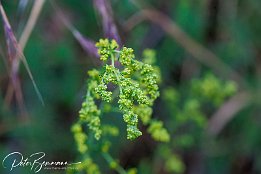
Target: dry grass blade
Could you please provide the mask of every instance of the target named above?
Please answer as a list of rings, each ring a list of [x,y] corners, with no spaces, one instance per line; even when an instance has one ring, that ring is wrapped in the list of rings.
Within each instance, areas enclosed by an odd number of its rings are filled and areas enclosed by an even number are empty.
[[[31,33],[34,27],[41,10],[45,1],[46,0],[39,0],[35,1],[29,18],[26,25],[24,30],[19,41],[19,46],[20,44],[21,51],[23,51],[25,47]],[[5,103],[9,104],[13,94],[14,90],[11,84],[9,84],[8,87]],[[17,66],[18,69],[16,71],[17,73],[19,69],[19,66]],[[43,99],[41,102],[43,103]],[[18,64],[20,63],[19,61]],[[42,98],[41,96],[40,98]],[[39,97],[39,94],[38,95]]]
[[[156,10],[152,9],[142,9],[137,13],[139,14],[135,14],[125,25],[126,27],[125,29],[129,30],[140,22],[145,19],[150,21],[155,24],[158,25],[168,34],[179,44],[196,59],[196,60],[212,69],[217,73],[222,76],[226,78],[230,78],[238,82],[241,86],[245,86],[245,83],[240,76],[240,75],[227,65],[218,57],[212,52],[199,43],[197,42],[192,38],[185,32],[172,20],[166,15]],[[138,5],[137,5],[136,1],[134,1],[135,5],[140,6]]]
[[[26,44],[33,29],[35,25],[41,11],[44,4],[45,0],[36,0],[34,3],[33,7],[30,14],[29,18],[21,36],[19,40],[19,44],[22,51],[23,50]]]
[[[91,40],[82,36],[82,35],[79,31],[75,29],[75,30],[72,31],[72,32],[74,36],[81,45],[85,51],[96,57],[99,57],[97,49],[94,42]]]
[[[98,12],[99,12],[102,19],[103,33],[104,31],[105,36],[111,39],[115,39],[120,46],[122,43],[116,26],[114,21],[113,16],[112,10],[110,4],[111,3],[107,0],[94,0],[94,4]]]
[[[5,12],[1,3],[0,4],[0,11],[3,21],[4,28],[5,32],[6,40],[8,49],[10,64],[11,62],[11,68],[10,73],[12,80],[14,90],[15,89],[18,87],[17,80],[20,60],[22,61],[26,69],[33,84],[35,90],[42,104],[44,104],[42,97],[35,82],[29,67],[21,48],[17,41],[7,17]],[[18,89],[16,90],[21,92],[21,90]]]
[[[251,98],[252,98],[249,93],[245,92],[241,92],[233,97],[228,101],[221,106],[219,110],[213,115],[209,121],[208,126],[207,133],[209,133],[211,135],[218,135],[228,122],[241,110],[245,107],[250,104]]]
[[[93,41],[90,39],[83,36],[71,23],[65,16],[59,7],[53,2],[51,2],[52,5],[56,12],[58,13],[59,17],[68,30],[72,33],[74,37],[79,43],[85,51],[86,53],[91,55],[97,58],[99,58],[99,57],[96,46],[95,45],[94,41]]]
[[[11,99],[13,95],[13,92],[15,92],[16,99],[18,103],[18,105],[21,111],[22,116],[25,116],[26,114],[25,108],[24,106],[24,102],[22,94],[21,85],[20,81],[18,77],[18,74],[16,70],[19,64],[18,62],[19,62],[17,55],[17,49],[15,44],[12,43],[16,41],[12,31],[12,30],[4,10],[0,2],[0,12],[2,16],[2,18],[4,29],[6,40],[7,50],[8,62],[7,60],[9,66],[11,67],[10,70],[9,74],[10,78],[10,83],[8,86],[8,87],[5,99],[5,103],[8,104],[11,102]]]

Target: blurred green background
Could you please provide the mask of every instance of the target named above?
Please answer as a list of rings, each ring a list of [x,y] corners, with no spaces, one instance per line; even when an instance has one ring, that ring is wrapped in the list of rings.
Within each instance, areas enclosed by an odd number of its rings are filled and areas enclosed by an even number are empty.
[[[162,120],[171,136],[171,141],[167,143],[156,143],[146,134],[134,141],[126,141],[123,121],[114,116],[107,121],[122,127],[121,136],[112,140],[112,149],[111,153],[119,162],[123,168],[127,169],[135,167],[139,173],[144,174],[184,173],[189,174],[214,174],[227,173],[242,174],[261,173],[261,58],[261,21],[261,0],[231,0],[227,1],[215,0],[148,0],[144,1],[110,0],[108,5],[112,7],[113,18],[123,44],[134,49],[138,60],[145,48],[155,49],[157,56],[156,64],[161,70],[162,80],[160,87],[161,94],[154,107],[153,117]],[[49,1],[45,2],[24,50],[24,54],[46,105],[42,105],[34,90],[32,83],[22,63],[19,73],[26,115],[21,110],[14,96],[8,105],[6,99],[9,80],[9,71],[6,41],[3,24],[0,28],[0,44],[1,48],[0,73],[0,155],[1,161],[9,152],[18,151],[26,155],[41,151],[46,153],[46,159],[76,161],[79,155],[71,131],[71,126],[77,119],[86,88],[86,71],[99,66],[99,60],[84,50],[68,28],[64,24],[57,9],[61,10],[64,15],[81,34],[95,42],[104,37],[102,20],[97,9],[90,0],[65,0],[56,2],[55,6]],[[1,1],[16,37],[20,38],[31,11],[34,1],[30,0],[3,0]],[[211,51],[219,61],[231,68],[239,77],[240,81],[230,76],[232,72],[223,72],[224,69],[209,58],[210,64],[199,61],[200,57],[194,54],[202,51],[193,45],[185,46],[179,43],[187,42],[187,37],[195,43],[202,46],[204,50]],[[174,30],[166,22],[158,23],[143,16],[139,12],[148,8],[153,9],[167,17],[184,32],[177,39],[170,34]],[[102,173],[115,173],[96,152],[94,157],[99,166]],[[0,173],[28,173],[28,168],[17,168],[10,172],[0,166]],[[52,170],[39,173],[66,173],[66,171]],[[219,130],[215,131],[220,124],[224,124]],[[229,119],[224,118],[228,112]],[[187,48],[194,50],[192,54]]]

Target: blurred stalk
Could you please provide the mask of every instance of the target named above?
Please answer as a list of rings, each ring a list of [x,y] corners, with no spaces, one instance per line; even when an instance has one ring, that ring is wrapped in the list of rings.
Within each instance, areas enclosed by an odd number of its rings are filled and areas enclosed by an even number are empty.
[[[22,51],[23,51],[30,36],[34,27],[35,27],[36,22],[43,7],[45,0],[35,0],[34,3],[34,4],[29,17],[25,27],[23,31],[19,40],[19,44]]]
[[[127,174],[127,172],[116,162],[115,161],[111,156],[109,153],[103,152],[102,154],[104,158],[110,166],[115,164],[117,166],[113,166],[116,167],[112,169],[116,170],[119,174]]]
[[[115,39],[120,46],[122,45],[121,39],[120,38],[119,33],[114,20],[113,15],[112,9],[110,4],[110,0],[93,0],[93,2],[102,19],[102,24],[103,30],[105,37],[111,39]]]
[[[147,8],[141,7],[141,6],[137,1],[133,0],[131,0],[140,10],[138,13],[133,16],[134,19],[130,18],[126,24],[125,23],[125,27],[129,23],[131,22],[133,27],[139,23],[133,21],[140,15],[141,19],[145,19],[150,21],[158,25],[168,34],[189,53],[198,61],[208,67],[212,69],[217,73],[223,77],[226,78],[231,78],[231,79],[236,81],[241,87],[245,87],[246,86],[245,82],[237,72],[233,70],[233,69],[223,62],[222,63],[221,59],[212,52],[192,38],[175,23],[171,18],[164,14],[159,11],[152,8]],[[132,29],[129,26],[128,30]],[[142,20],[137,21],[141,23]],[[135,25],[132,24],[134,23]]]
[[[43,105],[44,105],[43,99],[33,77],[28,64],[24,55],[23,54],[23,50],[34,27],[37,19],[42,8],[43,4],[45,0],[36,0],[35,2],[29,18],[19,41],[20,42],[17,42],[3,8],[1,4],[1,13],[2,15],[5,28],[7,41],[7,45],[9,49],[9,57],[11,65],[11,76],[12,82],[9,83],[5,100],[7,104],[9,104],[14,92],[17,91],[18,99],[17,98],[21,106],[21,101],[23,101],[22,93],[21,89],[20,84],[17,83],[18,79],[18,74],[20,62],[20,58],[22,60],[28,73],[38,97]]]
[[[217,136],[227,124],[238,112],[247,106],[251,103],[253,97],[248,93],[246,92],[240,92],[231,98],[221,106],[218,110],[214,115],[210,117],[210,119],[208,123],[207,133],[210,135],[215,136]]]
[[[51,1],[51,4],[52,6],[58,14],[62,22],[66,27],[73,35],[74,37],[82,47],[86,53],[92,56],[92,57],[99,58],[98,52],[96,46],[95,47],[95,42],[88,38],[83,36],[71,23],[67,17],[66,19],[66,17],[62,11],[56,4],[54,1]],[[94,64],[98,64],[97,59],[90,59],[92,60]]]

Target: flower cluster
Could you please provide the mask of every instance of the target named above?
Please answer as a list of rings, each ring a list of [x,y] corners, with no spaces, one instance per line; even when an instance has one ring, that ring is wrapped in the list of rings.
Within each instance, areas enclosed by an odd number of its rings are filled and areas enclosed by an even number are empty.
[[[118,45],[116,41],[114,40],[111,41],[111,42],[107,39],[100,39],[100,40],[97,44],[96,42],[96,47],[98,47],[98,54],[100,55],[100,59],[103,61],[106,61],[110,56],[112,51],[118,48]]]
[[[209,73],[205,75],[203,79],[199,79],[195,80],[192,82],[193,92],[198,96],[205,100],[212,100],[215,105],[218,106],[223,102],[225,98],[232,95],[237,91],[237,87],[235,82],[231,81],[222,81],[212,74]]]
[[[122,51],[121,51],[119,60],[122,65],[126,66],[130,66],[130,65],[135,57],[133,52],[135,51],[131,48],[123,47]]]
[[[134,52],[132,48],[123,47],[122,49],[118,50],[118,45],[114,40],[110,41],[107,39],[101,39],[96,45],[98,49],[98,53],[101,55],[100,59],[106,63],[104,66],[103,70],[99,76],[98,84],[94,91],[103,101],[107,102],[111,102],[115,99],[119,100],[118,101],[119,109],[123,114],[123,119],[127,126],[127,139],[134,139],[142,135],[138,128],[138,117],[142,118],[143,123],[148,122],[152,113],[152,109],[151,108],[155,99],[159,96],[157,81],[158,77],[151,65],[135,60]],[[144,107],[149,112],[145,114],[139,110]],[[121,67],[119,68],[115,66],[115,61],[119,61]],[[118,97],[113,94],[119,93]],[[112,61],[108,64],[108,60]]]
[[[156,62],[156,54],[155,50],[149,49],[145,49],[143,52],[143,62],[147,64],[154,65]],[[153,66],[154,72],[157,76],[157,83],[161,83],[161,75],[160,68],[157,66]]]
[[[152,110],[153,102],[159,95],[158,87],[157,83],[159,78],[157,73],[152,65],[135,60],[134,52],[132,48],[123,47],[122,49],[118,49],[119,47],[115,40],[101,39],[96,45],[98,49],[98,54],[100,55],[100,59],[105,62],[102,71],[94,70],[88,71],[89,78],[87,86],[88,86],[87,94],[85,100],[82,104],[82,108],[79,112],[81,123],[87,123],[89,129],[93,132],[96,139],[100,139],[102,131],[100,118],[101,114],[101,110],[96,105],[95,100],[101,100],[107,103],[113,103],[115,100],[118,104],[118,109],[123,115],[124,122],[126,122],[127,138],[132,140],[142,135],[142,132],[138,129],[139,117],[144,125],[150,124],[149,132],[151,133],[153,138],[160,141],[167,141],[169,138],[166,130],[162,128],[162,123],[160,122],[151,121]],[[144,56],[148,63],[155,63],[155,52],[147,50]],[[111,109],[110,105],[102,104],[102,111],[107,113]],[[120,65],[116,67],[115,61],[119,61]],[[82,144],[82,142],[78,142],[78,144]]]
[[[224,103],[225,100],[236,92],[237,88],[235,82],[231,81],[225,81],[216,77],[214,74],[208,73],[203,76],[204,77],[192,80],[190,84],[182,87],[182,89],[176,89],[173,87],[169,87],[164,90],[162,95],[167,111],[166,111],[174,121],[169,124],[171,132],[178,132],[175,137],[169,144],[165,144],[161,145],[159,150],[160,154],[166,160],[164,168],[170,173],[184,173],[185,166],[181,158],[179,157],[178,152],[172,151],[176,147],[177,149],[182,148],[193,148],[199,145],[200,139],[204,136],[207,124],[207,115],[211,113],[217,109],[220,104]],[[156,132],[160,129],[156,128],[157,131],[153,131],[155,127],[160,127],[160,124],[157,123],[152,126],[150,126],[148,131],[153,132],[152,135],[157,136]]]
[[[84,122],[87,122],[88,124],[89,129],[93,131],[95,135],[94,135],[96,139],[99,139],[101,135],[102,132],[100,126],[100,120],[99,116],[101,112],[98,109],[93,99],[90,95],[87,95],[86,100],[82,103],[82,107],[80,111],[79,112],[80,119]]]
[[[155,140],[163,142],[168,142],[170,139],[170,137],[167,131],[163,126],[163,123],[160,121],[155,121],[157,120],[153,121],[150,124],[149,129],[148,127],[148,132],[151,133],[152,136]]]
[[[146,86],[145,90],[148,95],[150,96],[151,100],[152,103],[159,95],[158,87],[157,82],[157,75],[154,73],[152,72],[154,71],[152,66],[147,64],[144,64],[144,65],[141,72],[141,83],[145,86]]]
[[[141,105],[136,106],[135,105],[133,109],[135,114],[139,115],[140,118],[143,124],[146,125],[151,121],[152,109],[152,108],[147,105],[145,105],[141,104]]]
[[[117,161],[110,156],[109,151],[110,147],[112,144],[107,137],[119,136],[119,131],[118,127],[106,124],[101,124],[101,118],[115,112],[120,112],[123,116],[123,120],[126,124],[127,138],[128,139],[132,140],[142,135],[142,132],[138,129],[139,119],[146,126],[148,126],[148,131],[154,140],[164,142],[169,141],[170,137],[162,122],[152,119],[152,108],[154,101],[159,95],[159,88],[157,84],[160,80],[159,76],[160,72],[158,67],[149,65],[155,63],[155,52],[147,49],[143,55],[145,61],[142,62],[135,59],[134,50],[131,48],[123,47],[121,50],[115,40],[101,39],[96,45],[98,49],[98,54],[100,55],[100,59],[104,62],[104,66],[99,70],[94,69],[88,71],[87,92],[85,99],[79,112],[79,121],[71,128],[80,153],[83,154],[84,161],[78,169],[82,170],[86,168],[86,173],[99,173],[98,167],[92,160],[90,151],[100,149],[101,153],[112,169],[120,173],[124,170]],[[133,174],[137,173],[137,169],[133,168],[126,171],[126,173]],[[92,135],[93,133],[96,140],[103,139],[94,146]],[[87,134],[83,131],[86,127],[91,131]]]
[[[88,148],[86,144],[85,143],[87,139],[87,135],[83,132],[81,125],[79,123],[75,123],[72,127],[72,131],[74,134],[74,138],[76,142],[78,147],[78,151],[83,154],[87,151]]]

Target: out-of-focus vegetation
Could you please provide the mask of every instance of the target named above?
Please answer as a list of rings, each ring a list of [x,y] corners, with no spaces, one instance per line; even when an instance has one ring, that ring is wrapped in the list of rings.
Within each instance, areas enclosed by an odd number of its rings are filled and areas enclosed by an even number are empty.
[[[1,0],[0,58],[0,163],[11,152],[21,152],[25,157],[36,152],[46,152],[45,161],[54,161],[83,162],[75,167],[79,170],[41,170],[41,173],[79,173],[80,169],[82,173],[139,173],[143,174],[184,173],[188,174],[201,173],[233,173],[240,174],[261,173],[261,114],[261,23],[261,0],[232,0],[228,1],[212,0],[163,0],[159,1],[153,0],[140,1],[132,0],[91,0],[80,1],[66,0],[62,1],[44,0]],[[101,121],[103,132],[107,134],[106,141],[96,141],[87,126],[83,129],[72,125],[77,122],[82,103],[86,95],[86,81],[89,77],[86,72],[94,68],[100,69],[102,62],[98,56],[95,44],[100,38],[114,39],[121,45],[133,48],[137,59],[153,65],[157,73],[161,75],[159,82],[160,95],[155,102],[151,117],[140,118],[143,123],[151,119],[151,124],[139,124],[139,130],[144,134],[133,141],[127,140],[126,126],[120,113],[116,112],[110,105],[104,104],[102,112],[107,112]],[[1,165],[0,173],[31,173],[30,167],[16,167],[10,172]],[[146,116],[152,111],[140,108],[137,112]],[[34,87],[30,71],[37,86]],[[155,141],[165,139],[163,143]],[[44,104],[40,103],[42,95]],[[8,26],[9,20],[12,31]],[[27,70],[25,58],[29,68]],[[21,62],[18,69],[17,62]],[[36,93],[38,87],[40,94]]]

